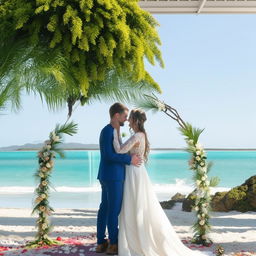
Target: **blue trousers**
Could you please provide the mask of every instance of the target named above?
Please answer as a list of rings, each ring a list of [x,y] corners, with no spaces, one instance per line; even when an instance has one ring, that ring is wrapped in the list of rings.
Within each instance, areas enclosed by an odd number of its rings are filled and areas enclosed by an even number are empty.
[[[100,203],[97,219],[97,244],[101,244],[105,242],[106,231],[106,227],[108,228],[108,232],[109,236],[110,244],[118,244],[118,217],[120,213],[122,204],[123,192],[124,181],[100,181],[102,190],[101,205]]]

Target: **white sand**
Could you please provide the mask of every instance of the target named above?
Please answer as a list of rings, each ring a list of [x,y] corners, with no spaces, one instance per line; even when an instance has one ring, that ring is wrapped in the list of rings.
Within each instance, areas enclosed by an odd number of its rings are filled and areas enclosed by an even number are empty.
[[[256,251],[256,212],[240,213],[235,211],[227,213],[213,212],[211,221],[212,227],[212,231],[210,235],[214,243],[213,250],[218,245],[222,245],[225,249],[226,253],[237,252],[242,250],[249,251]],[[31,217],[31,209],[0,208],[0,246],[12,246],[22,244],[27,240],[33,239],[36,231],[35,227],[36,217],[37,216]],[[81,236],[90,234],[96,232],[96,226],[97,210],[81,209],[57,209],[52,217],[52,222],[54,226],[54,230],[50,235],[55,238],[58,236],[64,237]],[[181,212],[181,204],[177,204],[172,210],[167,210],[165,211],[167,215],[181,239],[192,237],[191,227],[194,221],[194,213]]]

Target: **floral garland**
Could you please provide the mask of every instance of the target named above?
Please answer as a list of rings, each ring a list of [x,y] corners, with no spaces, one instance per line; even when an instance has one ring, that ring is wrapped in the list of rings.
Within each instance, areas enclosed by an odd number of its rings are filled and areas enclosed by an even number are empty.
[[[140,107],[149,110],[153,110],[162,112],[174,120],[179,124],[179,128],[185,139],[187,143],[187,147],[186,149],[191,155],[191,159],[189,162],[190,169],[194,171],[194,176],[196,197],[195,204],[193,208],[196,212],[197,216],[197,220],[193,227],[194,235],[192,241],[193,243],[206,245],[207,246],[213,242],[208,238],[207,234],[210,230],[210,226],[209,222],[210,216],[209,216],[211,196],[210,195],[210,187],[216,186],[219,182],[219,178],[213,177],[209,182],[208,174],[213,163],[207,163],[206,159],[207,159],[206,153],[201,144],[198,143],[199,137],[203,130],[195,128],[190,124],[185,122],[180,116],[176,109],[159,100],[155,95],[145,95],[145,100],[139,102]]]
[[[49,138],[45,143],[41,150],[38,153],[38,159],[39,167],[35,174],[36,179],[39,180],[39,184],[35,191],[36,195],[34,202],[34,208],[31,214],[37,212],[39,216],[37,222],[37,227],[38,231],[36,236],[36,240],[29,243],[27,246],[31,248],[35,247],[48,245],[59,244],[60,242],[50,239],[48,235],[53,228],[48,218],[55,210],[49,205],[50,187],[50,179],[52,171],[54,164],[54,158],[56,158],[56,152],[63,158],[65,154],[56,146],[62,143],[62,138],[63,134],[67,134],[71,136],[77,132],[77,125],[71,122],[72,123],[61,125],[63,126],[57,125],[54,131],[50,133]]]
[[[210,245],[212,242],[207,235],[209,232],[211,227],[209,223],[210,215],[209,216],[210,208],[210,203],[211,199],[210,192],[210,187],[214,187],[219,183],[219,179],[216,177],[211,178],[211,180],[208,179],[208,174],[212,165],[211,161],[207,163],[207,158],[206,153],[202,145],[198,143],[198,139],[203,130],[198,129],[194,128],[189,124],[187,123],[185,128],[180,128],[181,132],[186,137],[185,139],[187,143],[187,151],[191,154],[191,158],[189,162],[190,169],[194,171],[195,190],[196,196],[195,204],[192,209],[196,212],[197,220],[193,226],[194,236],[192,242],[205,245]]]

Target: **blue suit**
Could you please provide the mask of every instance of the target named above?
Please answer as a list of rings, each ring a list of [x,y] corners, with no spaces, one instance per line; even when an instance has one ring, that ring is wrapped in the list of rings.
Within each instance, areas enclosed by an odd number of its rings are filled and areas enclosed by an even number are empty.
[[[101,244],[105,242],[104,238],[105,238],[106,227],[108,228],[109,238],[111,244],[117,244],[118,236],[118,216],[121,210],[122,201],[123,195],[123,188],[125,176],[125,165],[129,165],[131,162],[131,156],[127,154],[116,154],[113,146],[114,128],[109,124],[103,128],[100,135],[100,152],[101,156],[99,170],[98,174],[98,178],[101,184],[102,190],[102,195],[101,202],[98,213],[97,222],[97,243]]]

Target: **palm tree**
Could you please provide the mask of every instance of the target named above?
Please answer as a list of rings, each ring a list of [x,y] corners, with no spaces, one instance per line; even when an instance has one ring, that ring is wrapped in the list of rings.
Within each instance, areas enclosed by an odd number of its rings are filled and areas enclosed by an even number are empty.
[[[86,96],[82,95],[81,90],[74,75],[70,71],[70,64],[63,55],[59,48],[54,49],[50,49],[46,46],[38,45],[27,47],[27,39],[23,38],[17,41],[12,38],[8,40],[1,42],[0,47],[0,110],[5,108],[11,104],[13,110],[19,110],[21,106],[21,95],[24,91],[29,94],[38,94],[43,102],[45,102],[50,110],[54,110],[68,106],[68,116],[71,116],[74,104],[79,101],[81,105],[90,104],[96,101],[102,101],[102,100],[130,102],[141,97],[146,93],[156,92],[160,92],[160,88],[145,80],[134,82],[129,74],[121,74],[114,70],[109,70],[106,75],[104,80],[100,80],[92,81]]]
[[[0,44],[0,87],[3,88],[12,81],[29,92],[37,92],[45,100],[50,108],[60,107],[68,101],[69,111],[69,116],[72,112],[72,107],[78,99],[83,105],[96,95],[94,91],[100,94],[107,84],[104,82],[114,75],[139,86],[146,83],[152,87],[154,91],[159,91],[160,87],[145,69],[144,59],[147,59],[149,63],[153,65],[157,62],[163,67],[163,62],[159,47],[161,43],[156,28],[158,24],[151,14],[141,9],[137,1],[122,1],[118,0],[108,1],[99,1],[95,0],[89,1],[80,0],[74,1],[50,1],[2,0],[0,4],[0,33],[2,37]],[[120,96],[120,91],[116,95]],[[110,95],[108,90],[107,95]]]

